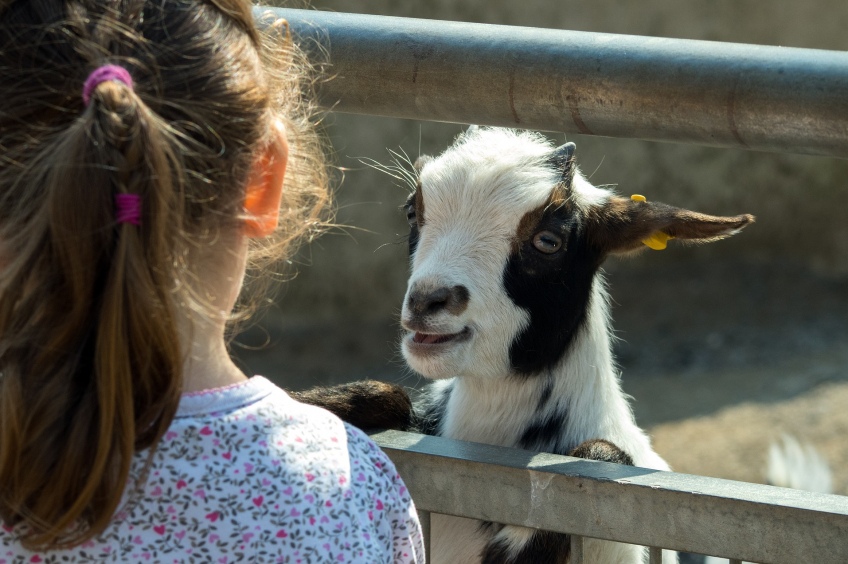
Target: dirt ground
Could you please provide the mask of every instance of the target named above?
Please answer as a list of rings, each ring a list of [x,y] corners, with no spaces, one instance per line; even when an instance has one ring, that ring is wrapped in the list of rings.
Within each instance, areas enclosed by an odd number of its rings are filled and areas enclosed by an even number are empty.
[[[675,471],[752,482],[765,483],[764,469],[768,444],[783,434],[791,434],[812,444],[827,460],[834,474],[834,493],[848,496],[848,476],[844,470],[848,465],[848,415],[845,408],[848,403],[848,382],[821,384],[808,392],[790,400],[768,404],[748,402],[722,409],[712,415],[656,425],[650,429],[656,449],[669,461]]]
[[[848,281],[844,278],[829,278],[781,265],[727,265],[716,274],[714,266],[691,266],[658,288],[650,286],[651,272],[612,272],[610,278],[618,306],[614,315],[623,340],[617,347],[623,368],[622,384],[632,396],[637,420],[651,432],[657,450],[679,472],[763,483],[767,449],[771,442],[787,432],[815,446],[827,460],[834,474],[834,493],[848,494],[848,341]],[[673,298],[665,301],[677,305],[652,312],[629,305],[644,298],[644,289],[668,296],[673,289]]]

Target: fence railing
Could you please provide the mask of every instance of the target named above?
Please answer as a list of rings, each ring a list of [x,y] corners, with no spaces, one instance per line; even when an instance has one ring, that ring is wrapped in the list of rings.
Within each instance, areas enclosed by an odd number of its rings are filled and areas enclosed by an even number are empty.
[[[446,122],[468,123],[794,153],[848,157],[848,53],[827,51],[498,26],[257,7],[257,18],[269,11],[288,20],[297,39],[329,63],[333,79],[324,84],[320,93],[323,104],[337,111]],[[848,498],[604,463],[392,431],[372,435],[396,464],[421,512],[425,531],[433,512],[572,534],[572,563],[579,564],[584,536],[650,546],[651,563],[661,562],[661,548],[778,564],[848,562]]]
[[[661,562],[658,547],[772,564],[848,563],[848,498],[832,495],[612,464],[388,430],[371,436],[396,464],[419,510],[572,534],[572,548],[588,537],[652,546],[652,564]]]
[[[492,125],[604,136],[693,143],[713,146],[848,157],[848,52],[646,37],[310,11],[276,9],[277,16],[285,17],[306,46],[315,45],[329,54],[333,79],[322,86],[322,102],[338,111],[425,120]]]

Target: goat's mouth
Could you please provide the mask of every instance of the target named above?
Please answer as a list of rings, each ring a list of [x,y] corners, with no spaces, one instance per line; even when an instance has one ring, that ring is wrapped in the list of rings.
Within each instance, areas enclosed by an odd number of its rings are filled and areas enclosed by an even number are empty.
[[[447,334],[441,333],[410,332],[407,338],[407,343],[411,348],[423,350],[427,350],[437,348],[441,345],[453,344],[467,340],[471,333],[469,328],[465,327],[460,332]]]
[[[431,334],[416,332],[412,335],[412,342],[418,344],[442,344],[457,339],[468,331],[466,328],[462,332],[450,334]]]

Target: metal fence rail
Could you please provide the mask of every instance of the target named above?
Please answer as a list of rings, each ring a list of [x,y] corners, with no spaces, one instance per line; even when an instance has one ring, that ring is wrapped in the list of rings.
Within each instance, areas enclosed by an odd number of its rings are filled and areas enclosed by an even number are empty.
[[[783,564],[848,562],[848,504],[845,497],[638,468],[388,430],[371,436],[397,465],[419,510],[536,528],[570,534],[760,562]]]
[[[461,123],[473,123],[595,135],[693,143],[713,146],[848,157],[848,53],[844,52],[606,34],[283,9],[273,11],[288,20],[296,36],[315,40],[330,53],[332,79],[320,91],[323,102],[337,111]]]

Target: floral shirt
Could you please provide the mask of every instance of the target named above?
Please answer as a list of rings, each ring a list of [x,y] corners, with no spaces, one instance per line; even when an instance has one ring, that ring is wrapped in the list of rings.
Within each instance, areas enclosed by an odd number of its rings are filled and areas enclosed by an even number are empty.
[[[51,562],[157,562],[381,563],[424,563],[424,552],[421,531],[413,503],[392,462],[367,436],[322,409],[296,402],[265,378],[257,377],[236,385],[183,396],[177,415],[158,448],[142,490],[123,503],[112,525],[99,537],[71,549],[38,553],[26,551],[15,539],[15,531],[9,527],[0,527],[0,564]],[[132,478],[136,480],[148,457],[146,452],[137,454]]]

